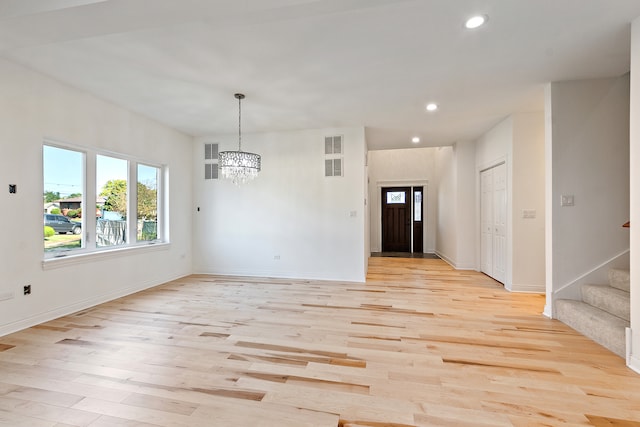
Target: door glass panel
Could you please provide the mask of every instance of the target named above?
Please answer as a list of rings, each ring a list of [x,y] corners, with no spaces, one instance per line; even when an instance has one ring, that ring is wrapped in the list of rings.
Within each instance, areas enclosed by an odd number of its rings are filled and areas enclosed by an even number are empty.
[[[422,220],[422,192],[420,191],[415,191],[414,194],[414,221],[417,222],[421,222]]]
[[[399,192],[387,192],[387,204],[405,204],[405,192],[401,191]]]

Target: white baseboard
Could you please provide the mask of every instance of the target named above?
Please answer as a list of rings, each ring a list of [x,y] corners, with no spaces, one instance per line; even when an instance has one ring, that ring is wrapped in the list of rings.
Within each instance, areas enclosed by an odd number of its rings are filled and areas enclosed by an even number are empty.
[[[476,266],[460,265],[455,265],[454,268],[456,268],[458,270],[473,271],[477,271],[475,267]]]
[[[553,319],[553,316],[552,307],[549,303],[548,300],[544,307],[543,311],[543,315],[551,319]]]
[[[200,269],[191,274],[203,275],[207,275],[227,277],[250,277],[282,279],[301,280],[313,280],[339,282],[350,283],[366,283],[366,272],[365,276],[353,277],[336,277],[328,276],[322,272],[298,272],[294,273],[281,271],[277,272],[269,270],[258,271],[254,270],[204,270]]]
[[[11,323],[0,326],[0,337],[46,322],[84,310],[95,306],[104,303],[154,287],[186,276],[188,275],[181,275],[161,281],[145,282],[110,293],[94,297],[69,305],[61,307],[48,311]]]
[[[455,264],[456,263],[452,260],[446,255],[436,250],[434,253],[440,258],[446,262],[454,268],[456,268]]]
[[[464,265],[460,265],[447,256],[436,250],[433,253],[453,267],[454,269],[459,270],[471,270],[475,271],[476,270],[475,266]]]
[[[625,331],[626,343],[626,364],[630,369],[639,374],[640,374],[640,359],[634,356],[633,347],[633,343],[632,328],[627,327]]]
[[[627,365],[628,367],[637,373],[640,374],[640,359],[637,358],[633,356],[630,356]]]
[[[528,284],[512,284],[511,288],[511,292],[520,293],[526,293],[545,294],[546,290],[544,284],[540,285]]]

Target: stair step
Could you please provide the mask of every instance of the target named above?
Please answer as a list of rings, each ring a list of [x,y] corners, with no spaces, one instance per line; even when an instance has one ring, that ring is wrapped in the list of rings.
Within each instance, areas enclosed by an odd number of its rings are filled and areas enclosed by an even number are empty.
[[[630,270],[614,269],[610,269],[608,273],[609,277],[609,285],[615,288],[628,292],[630,292]]]
[[[556,318],[592,340],[600,344],[624,359],[626,355],[625,346],[626,348],[625,328],[629,326],[629,322],[581,301],[560,299],[555,302]]]
[[[630,293],[610,286],[594,285],[583,285],[581,289],[583,302],[612,314],[627,321],[630,321]]]

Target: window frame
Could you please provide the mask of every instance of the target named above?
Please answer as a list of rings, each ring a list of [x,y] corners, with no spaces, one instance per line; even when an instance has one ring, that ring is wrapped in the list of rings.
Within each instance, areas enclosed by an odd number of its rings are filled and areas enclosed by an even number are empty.
[[[44,138],[42,142],[40,171],[42,190],[44,192],[44,147],[47,146],[65,150],[80,152],[83,156],[83,185],[82,204],[83,208],[82,223],[82,247],[76,249],[56,251],[43,251],[43,269],[54,268],[60,266],[83,262],[88,258],[95,257],[127,256],[132,251],[157,250],[170,245],[167,205],[168,171],[167,165],[134,156],[102,149],[57,141],[49,138]],[[127,241],[124,245],[96,247],[96,215],[85,215],[94,209],[87,210],[87,200],[94,200],[93,206],[97,197],[97,169],[96,160],[98,155],[111,157],[127,161],[128,172],[127,183]],[[139,164],[158,169],[157,195],[157,239],[137,241],[136,231],[137,227],[137,187],[138,177],[137,170]]]

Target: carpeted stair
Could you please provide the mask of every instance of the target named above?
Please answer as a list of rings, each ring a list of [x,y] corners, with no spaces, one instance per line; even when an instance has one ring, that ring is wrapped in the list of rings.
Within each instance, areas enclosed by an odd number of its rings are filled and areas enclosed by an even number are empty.
[[[581,289],[582,301],[560,299],[555,301],[556,318],[574,329],[605,347],[621,357],[625,358],[625,329],[630,326],[630,280],[629,271],[614,269],[609,271],[609,285],[583,285]]]

